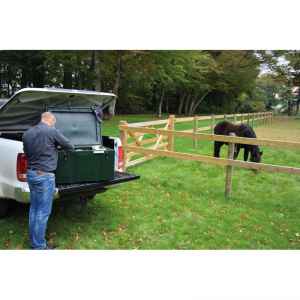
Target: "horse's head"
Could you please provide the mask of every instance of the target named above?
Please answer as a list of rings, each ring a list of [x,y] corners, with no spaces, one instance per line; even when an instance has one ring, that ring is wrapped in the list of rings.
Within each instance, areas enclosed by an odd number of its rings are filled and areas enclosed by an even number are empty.
[[[262,150],[261,152],[258,146],[255,146],[252,148],[250,160],[252,162],[260,163],[261,162],[261,158],[263,154]]]

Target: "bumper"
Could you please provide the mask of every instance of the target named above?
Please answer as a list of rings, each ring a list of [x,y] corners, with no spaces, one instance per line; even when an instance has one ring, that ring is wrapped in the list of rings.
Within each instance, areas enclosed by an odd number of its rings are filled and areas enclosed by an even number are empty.
[[[92,195],[101,192],[105,191],[106,188],[112,186],[122,183],[138,179],[141,177],[136,175],[122,172],[115,172],[115,175],[113,179],[108,181],[103,181],[95,183],[74,184],[62,185],[57,186],[55,194],[54,199],[58,199],[75,195],[83,195],[88,194]],[[28,187],[15,188],[15,199],[19,202],[30,202],[30,193]]]
[[[29,203],[30,201],[30,193],[29,188],[16,188],[15,191],[15,200],[19,202],[25,203]],[[55,196],[54,194],[54,199],[58,199],[59,197],[59,191],[56,187]]]

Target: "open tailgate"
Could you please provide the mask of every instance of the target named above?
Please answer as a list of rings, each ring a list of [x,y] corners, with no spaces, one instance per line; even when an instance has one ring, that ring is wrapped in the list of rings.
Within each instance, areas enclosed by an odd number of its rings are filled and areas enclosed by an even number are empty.
[[[95,183],[70,184],[63,185],[59,185],[57,186],[59,193],[60,197],[61,196],[78,193],[83,192],[94,192],[96,193],[102,191],[107,187],[117,184],[130,181],[135,180],[140,178],[140,176],[123,172],[118,172],[116,171],[113,179],[108,181],[102,181]]]

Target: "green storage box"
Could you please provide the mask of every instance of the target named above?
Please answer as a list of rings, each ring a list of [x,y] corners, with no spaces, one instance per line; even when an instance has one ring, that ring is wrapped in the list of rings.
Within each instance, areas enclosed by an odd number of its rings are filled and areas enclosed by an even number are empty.
[[[56,172],[56,184],[70,184],[105,181],[114,179],[114,150],[103,146],[101,132],[101,123],[97,117],[93,108],[74,108],[70,107],[61,109],[55,108],[48,109],[56,116],[56,128],[62,132],[72,143],[75,147],[75,150],[71,151],[59,151],[58,160],[58,166]]]
[[[99,150],[79,149],[72,151],[59,151],[58,163],[58,167],[56,171],[56,184],[70,184],[77,183],[96,182],[108,180],[112,180],[114,177],[114,150],[104,147]]]

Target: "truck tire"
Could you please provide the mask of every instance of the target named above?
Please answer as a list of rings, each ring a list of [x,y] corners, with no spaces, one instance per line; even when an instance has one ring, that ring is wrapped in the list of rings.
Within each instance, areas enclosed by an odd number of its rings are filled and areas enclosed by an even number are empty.
[[[0,199],[0,218],[3,218],[7,216],[8,214],[10,204],[10,200],[6,199]]]

